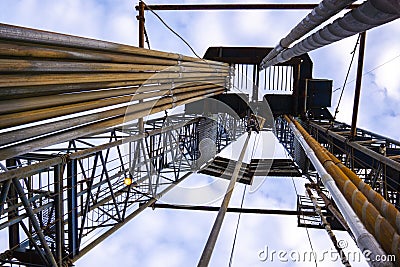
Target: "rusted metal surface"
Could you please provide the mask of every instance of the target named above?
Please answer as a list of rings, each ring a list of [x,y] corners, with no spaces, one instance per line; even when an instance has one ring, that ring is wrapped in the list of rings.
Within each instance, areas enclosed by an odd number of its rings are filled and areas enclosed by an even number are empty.
[[[1,159],[4,159],[34,151],[43,147],[74,139],[86,135],[99,133],[129,120],[140,120],[144,116],[160,112],[178,105],[188,103],[223,92],[229,73],[228,64],[130,46],[73,36],[8,25],[0,24],[0,127],[3,131],[0,146]]]

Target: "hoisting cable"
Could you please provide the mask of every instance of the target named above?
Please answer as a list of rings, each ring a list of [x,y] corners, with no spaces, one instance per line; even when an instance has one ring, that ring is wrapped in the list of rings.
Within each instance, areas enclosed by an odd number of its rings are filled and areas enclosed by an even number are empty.
[[[355,52],[359,43],[361,35],[361,32],[358,37],[354,48],[352,52],[351,53],[352,55],[350,63],[342,88],[338,103],[336,107],[335,112],[333,117],[333,121],[335,120],[337,115],[339,111],[339,108],[344,91],[351,69],[353,61],[355,56]]]
[[[310,236],[307,225],[305,224],[304,223],[306,231],[309,243],[312,253],[312,255],[316,255],[316,254],[313,247]],[[299,195],[297,189],[296,185],[294,181],[294,179],[292,176],[291,178],[294,188],[296,194],[296,198]],[[318,267],[317,262],[317,260],[315,256],[314,258],[315,266]],[[304,217],[303,213],[302,216]]]
[[[229,262],[229,267],[231,267],[233,258],[234,251],[237,237],[239,225],[241,217],[242,212],[239,212],[238,218],[237,222],[236,227],[234,238],[231,251]],[[240,208],[242,210],[245,197],[247,186],[246,184],[244,187],[241,203]]]
[[[142,1],[147,9],[157,17],[165,27],[169,30],[185,43],[196,57],[203,60],[195,51],[189,43],[180,35],[167,24],[160,16],[145,3]]]
[[[239,214],[236,227],[234,238],[231,251],[229,263],[229,267],[231,267],[233,258],[233,255],[235,247],[237,236],[238,230],[242,212],[239,212]],[[253,147],[252,154],[250,159],[250,163],[252,158],[253,159],[255,147],[257,147],[260,138],[257,137],[259,137],[257,134],[256,138],[253,143]],[[247,185],[245,185],[243,192],[240,208],[240,210],[242,210],[245,196],[246,193]],[[256,141],[257,138],[257,142]],[[257,143],[257,145],[255,144]]]
[[[321,208],[318,203],[311,191],[311,185],[309,184],[305,184],[306,191],[313,204],[315,212],[317,213],[321,220],[322,224],[329,236],[331,240],[341,259],[342,264],[347,267],[351,267],[351,266],[344,252],[342,247],[340,247],[337,240],[335,235],[332,230],[330,225],[326,218],[323,214]]]
[[[364,76],[372,72],[373,72],[378,69],[395,60],[398,58],[400,58],[400,54],[399,54],[395,56],[394,57],[371,69],[363,73],[362,76]],[[337,88],[332,91],[333,93],[341,89],[343,87],[339,87]],[[355,81],[355,79],[352,79],[352,80],[346,83],[347,84],[349,84]]]
[[[150,47],[150,43],[147,31],[145,26],[144,25],[144,30],[145,40],[148,46],[148,49],[152,49]]]

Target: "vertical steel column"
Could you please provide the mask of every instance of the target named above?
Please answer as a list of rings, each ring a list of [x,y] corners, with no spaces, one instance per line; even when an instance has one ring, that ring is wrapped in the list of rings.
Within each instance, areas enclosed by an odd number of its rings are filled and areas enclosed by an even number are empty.
[[[237,162],[229,184],[222,203],[220,208],[216,219],[204,249],[198,264],[198,267],[207,267],[209,264],[219,233],[222,226],[223,221],[228,208],[229,203],[233,192],[234,186],[237,180],[240,171],[242,166],[242,162],[246,151],[251,134],[251,132],[248,134],[242,149],[241,153]]]
[[[354,98],[353,111],[351,129],[351,138],[354,138],[356,135],[356,128],[358,113],[359,104],[361,87],[362,79],[362,75],[364,59],[365,45],[366,36],[366,32],[362,32],[361,34],[359,51],[358,60],[358,64],[356,82],[355,93]]]
[[[140,48],[144,48],[145,36],[145,15],[144,13],[145,5],[143,1],[140,1],[139,4],[138,13],[137,19],[139,23],[139,46]],[[139,132],[140,134],[144,132],[144,123],[143,118],[139,118],[138,121],[138,126]],[[139,100],[139,103],[142,103],[143,101],[144,100]]]
[[[145,35],[144,32],[144,25],[145,21],[144,12],[145,5],[143,1],[141,1],[139,2],[138,11],[139,15],[138,13],[137,19],[139,23],[139,47],[144,48]]]
[[[258,65],[256,64],[254,65],[253,66],[253,81],[252,87],[253,85],[252,100],[254,102],[258,102],[258,98],[259,84],[259,74]]]
[[[9,247],[10,249],[19,247],[20,242],[19,233],[19,226],[18,224],[14,224],[9,227],[8,232],[9,230]],[[18,197],[15,186],[11,183],[10,186],[8,190],[8,196],[9,200],[8,202],[10,206],[13,206],[18,204]],[[9,170],[15,169],[17,164],[16,160],[14,159],[7,159],[6,162],[6,168]],[[11,221],[16,217],[18,217],[18,209],[16,209],[9,212],[8,213],[8,217],[9,221]]]
[[[65,241],[64,238],[64,221],[63,214],[64,216],[63,207],[63,165],[56,165],[54,168],[55,195],[55,221],[56,219],[55,225],[56,231],[55,235],[56,243],[56,259],[59,266],[63,266],[63,254]]]
[[[77,191],[77,159],[73,159],[67,163],[67,195],[68,199],[67,203],[68,211],[68,245],[69,255],[71,259],[77,255],[79,246],[78,241],[78,214]]]

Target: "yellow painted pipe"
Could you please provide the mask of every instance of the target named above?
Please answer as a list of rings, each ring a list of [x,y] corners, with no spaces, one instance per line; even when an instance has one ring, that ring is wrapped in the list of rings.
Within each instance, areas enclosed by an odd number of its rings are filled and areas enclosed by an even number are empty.
[[[340,169],[326,152],[324,148],[312,137],[308,133],[298,122],[285,116],[285,119],[293,122],[324,167],[335,181],[339,189],[342,193],[366,228],[376,239],[385,251],[386,253],[396,255],[396,265],[400,265],[400,237],[395,229],[368,200],[366,196],[354,185],[344,172]]]
[[[362,181],[363,180],[347,167],[338,159],[335,156],[325,149],[325,153],[327,153],[332,160],[346,175],[357,188],[367,197],[368,201],[372,203],[377,210],[379,210],[380,214],[387,219],[392,226],[396,229],[398,234],[400,234],[400,212],[396,209],[394,205],[386,201],[384,197],[373,189],[367,184]]]

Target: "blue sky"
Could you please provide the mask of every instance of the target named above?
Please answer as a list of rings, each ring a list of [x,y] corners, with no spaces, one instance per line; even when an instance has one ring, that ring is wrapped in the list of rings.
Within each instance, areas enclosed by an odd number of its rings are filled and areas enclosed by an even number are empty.
[[[196,265],[213,223],[216,213],[158,210],[148,209],[78,262],[77,266],[183,266]],[[138,43],[138,35],[135,6],[138,2],[125,0],[1,0],[0,5],[0,22],[135,45]],[[273,46],[297,24],[309,11],[211,11],[207,12],[159,12],[169,25],[180,33],[201,56],[209,46]],[[398,76],[400,65],[400,20],[367,32],[367,40],[363,82],[359,118],[360,127],[400,140],[399,121],[400,80]],[[310,250],[305,229],[296,227],[296,217],[256,215],[244,215],[241,221],[233,266],[262,266],[271,265],[258,261],[257,252],[267,245],[272,249],[280,249],[305,251]],[[314,66],[314,78],[334,79],[334,89],[342,86],[357,37],[352,37],[310,53]],[[296,200],[292,180],[268,178],[257,191],[245,197],[245,207],[294,209]],[[190,50],[164,27],[152,14],[146,12],[146,25],[152,49],[192,55]],[[237,218],[237,214],[228,214],[210,266],[227,266]],[[342,121],[350,123],[354,88],[355,69],[354,65],[346,89],[338,117]],[[332,247],[324,231],[318,230],[309,230],[313,246],[321,251],[328,250]],[[186,204],[194,199],[172,192],[165,201]],[[196,175],[188,179],[182,186],[195,187],[202,183],[207,177]],[[206,3],[256,3],[279,2],[291,3],[295,1],[230,1],[214,0]],[[239,207],[243,188],[239,185],[235,191],[231,204]],[[184,1],[156,1],[148,0],[147,4],[176,3],[205,3],[205,1],[188,0]],[[303,181],[296,180],[297,191],[304,193]],[[285,266],[310,266],[310,263],[292,263]],[[332,106],[336,106],[339,92],[333,94]],[[222,181],[218,188],[222,194],[227,183]],[[338,266],[338,263],[323,262],[323,266]],[[338,233],[339,238],[348,238],[342,233]],[[283,266],[275,262],[272,266]]]

